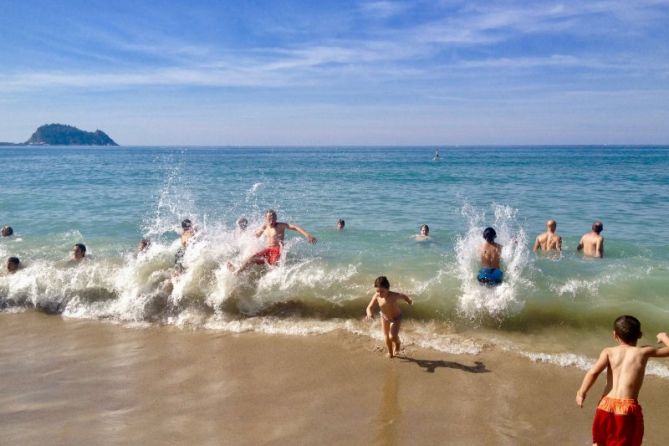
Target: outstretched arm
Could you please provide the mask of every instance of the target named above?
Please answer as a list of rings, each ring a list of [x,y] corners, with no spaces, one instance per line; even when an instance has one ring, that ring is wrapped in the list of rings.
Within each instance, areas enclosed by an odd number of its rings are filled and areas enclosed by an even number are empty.
[[[607,367],[609,362],[608,359],[607,349],[604,349],[596,362],[586,374],[580,387],[576,395],[576,403],[579,407],[583,407],[583,403],[586,397],[587,393],[594,383],[601,372]]]
[[[374,319],[373,313],[374,307],[378,304],[377,300],[377,296],[375,293],[371,300],[366,309],[366,319],[371,320],[369,319]]]
[[[316,238],[299,226],[291,223],[288,223],[286,227],[291,230],[295,231],[299,233],[306,238],[309,243],[314,244],[317,242]]]
[[[412,305],[413,304],[413,300],[408,296],[403,294],[400,296],[410,305]]]
[[[665,345],[660,348],[653,349],[649,356],[654,357],[669,357],[669,336],[664,332],[657,334],[657,338],[658,342],[660,342]]]

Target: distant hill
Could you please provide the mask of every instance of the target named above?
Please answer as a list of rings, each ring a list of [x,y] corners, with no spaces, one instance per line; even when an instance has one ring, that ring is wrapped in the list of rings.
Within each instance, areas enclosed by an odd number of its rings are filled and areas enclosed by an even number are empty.
[[[93,132],[84,131],[72,126],[59,124],[48,124],[38,128],[33,134],[24,144],[27,145],[93,145],[118,146],[118,144],[110,138],[107,134],[100,130]]]

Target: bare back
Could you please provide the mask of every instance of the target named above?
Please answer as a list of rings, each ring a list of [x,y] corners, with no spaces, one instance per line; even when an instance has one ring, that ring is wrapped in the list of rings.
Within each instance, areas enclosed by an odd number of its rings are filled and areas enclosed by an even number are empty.
[[[603,257],[604,251],[604,238],[600,235],[594,232],[590,232],[582,236],[582,237],[578,246],[578,249],[583,251],[584,255],[592,257]]]
[[[496,243],[492,243],[484,242],[481,246],[480,251],[481,259],[481,263],[482,267],[489,268],[500,269],[500,260],[501,256],[502,246]]]
[[[552,251],[561,251],[562,241],[561,237],[554,232],[546,231],[546,232],[537,236],[534,247],[534,251],[540,249],[545,252]]]
[[[637,347],[624,344],[616,347],[611,347],[604,350],[601,354],[606,354],[608,359],[606,396],[619,399],[636,399],[642,386],[647,362],[649,355],[649,349],[656,350],[651,347]]]

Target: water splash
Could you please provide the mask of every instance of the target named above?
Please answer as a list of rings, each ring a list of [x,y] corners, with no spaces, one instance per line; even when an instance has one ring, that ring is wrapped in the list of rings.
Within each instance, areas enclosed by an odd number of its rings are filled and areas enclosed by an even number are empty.
[[[501,320],[507,315],[517,313],[523,308],[524,302],[520,296],[523,289],[531,286],[531,282],[523,276],[529,264],[529,252],[527,248],[527,235],[517,220],[517,210],[507,206],[495,204],[491,206],[493,217],[491,222],[484,210],[465,204],[461,211],[467,222],[467,233],[457,238],[455,247],[458,277],[461,282],[458,309],[461,315],[470,319],[478,319],[488,316]],[[502,267],[504,271],[504,282],[496,287],[485,287],[480,285],[475,277],[480,265],[479,247],[483,241],[482,232],[486,226],[493,226],[498,234],[497,241],[503,246],[502,255]]]

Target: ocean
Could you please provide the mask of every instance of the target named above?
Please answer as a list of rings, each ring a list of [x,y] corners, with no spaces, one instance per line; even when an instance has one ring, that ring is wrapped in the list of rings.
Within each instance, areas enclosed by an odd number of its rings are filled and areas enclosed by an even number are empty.
[[[475,354],[486,349],[502,349],[531,359],[566,366],[588,368],[601,348],[611,343],[611,321],[620,314],[633,314],[642,321],[644,343],[655,344],[655,332],[669,330],[669,244],[663,235],[669,216],[669,147],[549,146],[495,147],[440,147],[441,160],[433,161],[434,147],[0,147],[3,166],[0,223],[13,226],[14,236],[0,239],[0,257],[19,256],[24,267],[15,275],[0,274],[0,312],[40,311],[66,318],[97,319],[141,328],[158,324],[194,329],[306,336],[338,331],[380,342],[379,324],[362,321],[377,275],[387,275],[393,289],[409,294],[415,301],[412,307],[405,305],[401,336],[405,344],[452,353]],[[319,243],[310,246],[299,234],[289,232],[281,264],[277,268],[234,276],[225,264],[237,264],[263,246],[253,235],[268,208],[276,209],[280,221],[297,223],[316,237]],[[476,283],[477,253],[484,227],[493,225],[503,246],[504,283],[494,289]],[[596,219],[604,222],[605,258],[588,260],[575,251],[580,238]],[[530,248],[549,218],[557,220],[564,250],[560,256],[535,255]],[[184,255],[185,273],[172,275],[182,219],[191,218],[199,233]],[[86,243],[89,259],[75,267],[67,262],[74,243]],[[669,378],[669,368],[659,362],[650,364],[649,373]],[[430,242],[412,240],[422,224],[430,225]],[[138,255],[135,251],[140,238],[152,239],[150,250]],[[249,230],[242,234],[234,223],[243,215],[250,221]],[[339,233],[334,227],[338,218],[346,220],[346,229]],[[163,286],[167,279],[174,285],[170,293]]]

